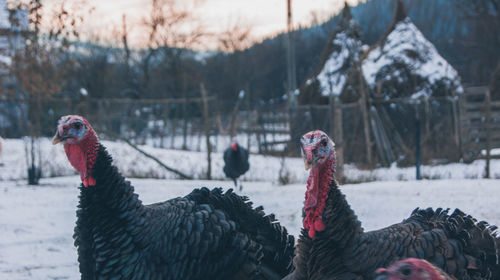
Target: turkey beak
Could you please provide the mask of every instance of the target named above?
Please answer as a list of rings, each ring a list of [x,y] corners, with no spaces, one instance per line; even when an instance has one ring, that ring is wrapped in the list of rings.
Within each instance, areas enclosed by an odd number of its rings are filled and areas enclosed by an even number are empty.
[[[52,144],[55,145],[66,140],[70,138],[73,138],[69,135],[68,135],[66,130],[61,126],[60,125],[57,129],[55,134],[52,140]]]
[[[311,163],[310,163],[305,159],[304,158],[304,163],[305,169],[306,171],[310,169],[311,167]]]
[[[52,144],[55,145],[61,142],[62,142],[63,139],[60,136],[58,131],[56,131],[56,133],[52,139]]]
[[[310,169],[312,167],[313,163],[313,152],[311,148],[312,147],[306,147],[302,149],[303,157],[305,168],[306,171]]]

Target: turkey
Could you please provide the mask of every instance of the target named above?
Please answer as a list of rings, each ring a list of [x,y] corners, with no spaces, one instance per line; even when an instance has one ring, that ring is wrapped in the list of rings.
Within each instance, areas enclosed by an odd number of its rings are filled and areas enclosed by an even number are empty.
[[[294,239],[275,219],[273,215],[265,216],[262,207],[252,208],[252,203],[245,197],[239,196],[229,190],[224,193],[219,187],[212,190],[206,188],[196,189],[186,196],[150,205],[143,205],[130,183],[123,177],[112,163],[112,159],[101,143],[91,125],[82,117],[74,115],[61,117],[52,144],[62,142],[69,162],[79,173],[82,181],[81,185],[74,238],[78,253],[79,266],[82,279],[280,279],[291,271],[292,266]]]
[[[386,269],[384,268],[377,269],[376,273],[377,275],[374,280],[451,280],[453,279],[443,271],[430,263],[423,259],[409,258],[404,260],[397,262]]]
[[[496,226],[490,226],[485,222],[479,222],[457,209],[451,214],[442,209],[415,209],[409,217],[400,223],[375,231],[364,232],[359,221],[340,190],[334,178],[335,168],[335,145],[323,131],[313,131],[306,134],[300,139],[303,158],[307,169],[311,168],[307,184],[303,213],[303,228],[297,244],[294,262],[295,271],[285,279],[372,279],[377,268],[386,267],[396,261],[410,257],[423,258],[442,269],[451,276],[460,279],[500,279],[499,250],[500,241],[494,233]]]
[[[225,165],[223,169],[224,172],[227,177],[232,179],[237,188],[237,178],[246,173],[249,169],[249,165],[248,158],[249,156],[247,150],[239,145],[237,141],[234,138],[231,146],[225,150],[223,157]],[[240,182],[239,190],[242,191],[242,186]]]

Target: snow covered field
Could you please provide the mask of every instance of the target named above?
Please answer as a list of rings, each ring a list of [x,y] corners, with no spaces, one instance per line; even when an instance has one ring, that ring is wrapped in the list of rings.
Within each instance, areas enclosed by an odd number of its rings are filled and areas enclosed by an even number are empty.
[[[42,179],[40,187],[27,186],[24,181],[0,181],[0,279],[79,279],[77,257],[72,238],[77,201],[79,177],[74,176]],[[342,190],[367,231],[395,223],[407,217],[415,207],[458,207],[477,218],[486,220],[493,224],[500,225],[500,180],[448,180],[398,181],[375,182],[343,186]],[[274,213],[293,235],[297,235],[301,225],[301,210],[305,188],[304,184],[281,186],[266,182],[245,182],[243,194],[248,195],[255,205],[263,205],[267,213]],[[151,203],[187,194],[195,187],[207,186],[212,187],[220,186],[226,188],[231,185],[229,181],[194,181],[139,179],[131,179],[144,203]]]
[[[103,141],[121,172],[127,177],[142,178],[177,179],[176,175],[167,171],[126,144],[122,142]],[[207,168],[206,153],[200,152],[163,149],[149,146],[140,146],[145,151],[157,157],[164,163],[198,179],[204,178]],[[0,180],[17,180],[27,178],[24,144],[21,139],[4,139],[4,154],[0,159],[0,163],[5,163],[0,168]],[[485,163],[484,160],[477,160],[470,164],[453,163],[453,164],[430,166],[422,166],[422,176],[426,179],[477,179],[483,177]],[[415,167],[399,168],[395,165],[388,168],[380,168],[373,170],[362,170],[353,165],[345,165],[345,175],[348,182],[415,180]],[[43,177],[67,176],[76,174],[68,162],[61,145],[53,146],[48,139],[42,139],[40,143],[42,154],[41,166]],[[260,181],[278,183],[281,159],[277,157],[251,154],[249,158],[251,169],[241,178],[245,181]],[[304,168],[302,158],[285,158],[285,168],[289,175],[289,183],[305,183],[308,175]],[[222,169],[223,165],[222,152],[212,153],[212,179],[225,179]],[[491,160],[491,178],[500,179],[500,160]]]
[[[79,178],[69,164],[61,146],[52,146],[49,139],[41,140],[42,160],[42,172],[46,178],[41,180],[41,186],[26,186],[26,166],[23,141],[18,139],[5,139],[0,169],[0,279],[79,279],[76,250],[72,238],[77,201]],[[352,165],[345,166],[345,174],[350,182],[378,181],[377,182],[346,185],[341,188],[367,231],[399,222],[407,217],[415,207],[458,207],[477,218],[486,220],[493,224],[500,225],[500,160],[493,160],[491,166],[492,180],[469,180],[481,178],[484,171],[484,161],[478,160],[470,164],[452,164],[436,166],[422,166],[423,178],[443,180],[414,181],[415,169],[391,167],[372,170],[361,170]],[[291,234],[297,235],[301,226],[301,211],[305,189],[305,182],[308,175],[300,158],[287,158],[285,162],[292,184],[283,186],[277,184],[281,158],[251,154],[250,159],[251,168],[243,178],[244,194],[249,196],[256,206],[263,205],[268,213],[275,213]],[[115,163],[125,176],[130,178],[141,198],[147,204],[189,194],[193,188],[202,186],[227,188],[233,186],[229,180],[224,182],[222,153],[213,153],[212,176],[220,181],[182,181],[124,143],[102,141],[115,159]],[[165,163],[197,178],[203,178],[206,168],[206,154],[201,152],[171,150],[140,146],[146,151],[156,156]],[[160,178],[156,179],[141,179],[137,178]]]

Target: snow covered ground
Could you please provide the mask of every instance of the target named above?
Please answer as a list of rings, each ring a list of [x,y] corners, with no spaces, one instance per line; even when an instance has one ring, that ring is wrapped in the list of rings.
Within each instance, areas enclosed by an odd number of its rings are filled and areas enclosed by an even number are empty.
[[[126,144],[122,142],[103,141],[121,172],[127,177],[142,178],[177,179],[176,175],[167,171]],[[198,179],[205,178],[207,168],[206,153],[201,152],[164,149],[147,146],[140,146],[147,152],[157,157],[164,163]],[[17,180],[27,178],[24,144],[21,139],[4,139],[3,148],[3,155],[0,159],[0,180]],[[430,179],[477,179],[483,177],[485,160],[477,160],[470,164],[455,163],[451,164],[430,166],[422,166],[421,170],[423,178]],[[348,182],[415,180],[415,167],[399,168],[394,165],[389,168],[381,168],[373,170],[362,170],[353,165],[344,166],[346,178]],[[42,157],[41,164],[43,177],[67,176],[76,174],[68,162],[61,145],[52,145],[49,139],[42,139],[40,144]],[[250,170],[241,178],[245,181],[253,181],[278,182],[281,158],[277,157],[250,154]],[[304,168],[302,158],[285,158],[285,168],[288,174],[290,183],[305,183],[308,175]],[[222,151],[212,154],[212,178],[223,180],[225,177],[222,170],[223,166]],[[500,160],[491,160],[491,178],[500,179]]]
[[[77,201],[79,177],[74,176],[42,179],[40,187],[27,186],[24,181],[0,181],[0,279],[79,279],[77,257],[72,238]],[[500,180],[471,180],[445,179],[447,180],[401,181],[388,181],[346,185],[341,188],[366,230],[372,230],[398,222],[407,217],[415,207],[457,207],[479,219],[483,219],[493,224],[500,225]],[[273,212],[293,235],[297,235],[301,225],[301,210],[305,188],[304,184],[281,186],[266,182],[245,182],[243,194],[248,195],[255,205],[263,205],[267,213]],[[204,186],[213,187],[220,186],[226,188],[231,185],[229,181],[194,181],[139,179],[130,179],[142,201],[147,204],[187,194],[194,188]]]
[[[41,141],[43,175],[50,178],[42,179],[40,186],[29,186],[25,184],[26,170],[23,139],[5,139],[4,152],[0,164],[0,201],[0,279],[79,279],[76,253],[72,238],[78,194],[77,186],[80,181],[67,161],[62,146],[52,146],[48,138]],[[500,226],[499,196],[500,192],[500,160],[492,160],[491,168],[493,180],[468,180],[481,178],[484,171],[484,161],[478,160],[470,164],[453,164],[434,166],[422,166],[423,178],[443,180],[414,181],[415,169],[391,167],[372,170],[361,170],[352,165],[345,166],[345,174],[350,182],[379,181],[377,182],[346,185],[341,188],[367,230],[375,229],[401,221],[416,207],[458,207],[479,219],[483,219]],[[293,235],[297,235],[301,225],[301,212],[307,176],[301,158],[287,158],[285,162],[292,184],[283,186],[277,184],[281,158],[251,154],[250,159],[251,169],[244,177],[244,194],[249,196],[255,205],[263,205],[268,213],[274,213]],[[115,163],[125,176],[132,178],[161,178],[157,179],[131,179],[142,200],[147,204],[187,194],[195,187],[232,187],[232,182],[224,181],[222,156],[220,152],[213,154],[212,176],[220,181],[181,181],[124,143],[103,141],[115,159]],[[146,151],[156,156],[165,163],[197,178],[203,178],[206,168],[206,154],[201,152],[170,150],[141,146]]]

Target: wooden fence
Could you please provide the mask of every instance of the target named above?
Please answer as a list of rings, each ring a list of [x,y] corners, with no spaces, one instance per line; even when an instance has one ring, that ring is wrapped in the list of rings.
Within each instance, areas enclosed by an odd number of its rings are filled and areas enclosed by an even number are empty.
[[[463,157],[467,162],[478,157],[485,157],[480,152],[485,149],[488,154],[489,150],[495,148],[500,148],[500,101],[491,101],[489,95],[488,87],[483,87],[472,87],[466,88],[464,93],[460,99],[460,116],[461,138],[461,148]]]

